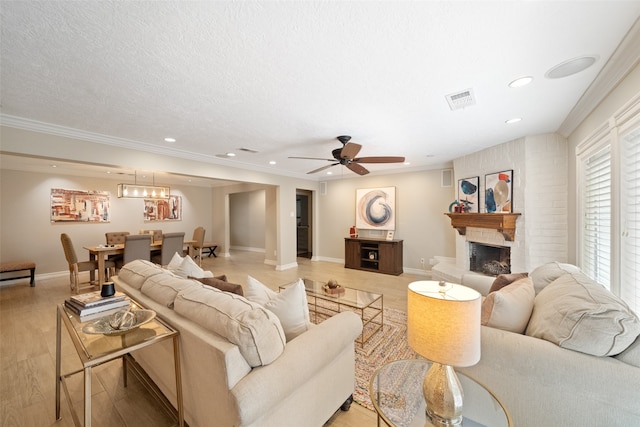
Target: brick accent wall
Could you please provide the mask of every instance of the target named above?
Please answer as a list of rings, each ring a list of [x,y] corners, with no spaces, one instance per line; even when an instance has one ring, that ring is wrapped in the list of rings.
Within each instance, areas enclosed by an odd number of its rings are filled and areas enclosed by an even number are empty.
[[[567,139],[555,133],[536,136],[526,137],[502,144],[454,160],[455,180],[477,176],[480,176],[480,212],[484,212],[485,175],[506,170],[513,170],[513,212],[521,213],[516,226],[516,239],[512,242],[506,241],[502,235],[492,230],[468,227],[466,236],[461,236],[456,233],[456,267],[463,270],[469,270],[469,254],[468,241],[511,247],[511,272],[529,271],[541,264],[553,260],[566,262],[568,255],[568,189],[567,180],[568,156]]]

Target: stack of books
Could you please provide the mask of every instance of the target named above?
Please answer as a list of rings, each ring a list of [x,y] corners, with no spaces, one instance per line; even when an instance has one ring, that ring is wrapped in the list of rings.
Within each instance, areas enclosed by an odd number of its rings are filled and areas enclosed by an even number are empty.
[[[79,316],[81,322],[87,321],[107,316],[129,307],[130,301],[123,292],[116,292],[113,296],[107,297],[102,297],[98,291],[87,293],[78,295],[74,295],[65,301],[65,306],[72,312]]]

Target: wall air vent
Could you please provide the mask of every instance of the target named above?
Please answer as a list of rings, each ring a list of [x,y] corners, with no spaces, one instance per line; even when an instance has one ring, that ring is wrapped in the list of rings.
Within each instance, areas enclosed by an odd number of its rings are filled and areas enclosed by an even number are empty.
[[[472,88],[462,91],[446,95],[445,97],[449,105],[451,110],[455,110],[471,106],[476,104],[475,96]]]

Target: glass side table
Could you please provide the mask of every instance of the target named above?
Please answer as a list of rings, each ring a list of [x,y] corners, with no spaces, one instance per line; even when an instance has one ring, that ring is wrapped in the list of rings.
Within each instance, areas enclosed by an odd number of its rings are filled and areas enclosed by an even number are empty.
[[[381,419],[389,426],[396,427],[424,427],[432,425],[426,414],[426,406],[422,389],[424,377],[431,363],[425,360],[400,360],[389,363],[376,370],[371,378],[369,391],[372,402],[377,412],[378,427]],[[496,396],[485,387],[463,374],[456,372],[463,389],[464,397],[463,418],[462,427],[509,427],[513,426],[509,413]]]
[[[92,368],[102,364],[119,358],[123,358],[124,385],[127,385],[127,356],[129,352],[155,344],[168,339],[173,340],[174,369],[176,384],[177,413],[179,427],[184,427],[184,422],[178,334],[180,333],[156,317],[151,321],[131,331],[121,335],[102,335],[88,334],[82,331],[84,326],[94,321],[80,322],[79,318],[66,308],[64,304],[60,304],[57,308],[56,349],[56,420],[61,419],[60,400],[61,385],[63,386],[71,411],[75,425],[80,425],[80,421],[75,411],[67,388],[66,379],[73,375],[84,372],[84,426],[91,426],[91,386]],[[73,343],[82,364],[83,368],[79,370],[65,374],[61,374],[61,341],[62,325],[64,325]],[[131,311],[144,308],[134,300],[131,300]]]

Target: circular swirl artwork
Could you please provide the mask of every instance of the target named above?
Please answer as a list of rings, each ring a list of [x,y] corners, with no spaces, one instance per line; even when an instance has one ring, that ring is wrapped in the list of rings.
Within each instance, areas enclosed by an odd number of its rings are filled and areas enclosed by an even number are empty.
[[[366,190],[357,190],[357,203],[356,207],[357,213],[357,228],[395,230],[395,187],[390,188],[385,188]]]

